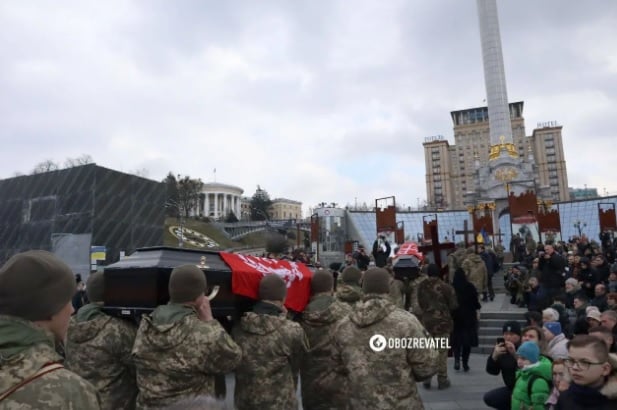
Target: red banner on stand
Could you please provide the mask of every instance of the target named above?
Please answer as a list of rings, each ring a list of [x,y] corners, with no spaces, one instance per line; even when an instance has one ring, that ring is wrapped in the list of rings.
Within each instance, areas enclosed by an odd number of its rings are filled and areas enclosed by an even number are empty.
[[[258,300],[259,284],[264,275],[277,274],[287,283],[287,296],[285,302],[286,307],[297,312],[302,312],[310,300],[310,287],[312,272],[304,263],[256,257],[247,255],[220,252],[220,256],[232,271],[232,293]]]

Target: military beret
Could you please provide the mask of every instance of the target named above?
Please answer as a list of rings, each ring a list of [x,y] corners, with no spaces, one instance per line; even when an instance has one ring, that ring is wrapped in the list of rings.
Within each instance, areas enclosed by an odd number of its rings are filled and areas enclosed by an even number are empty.
[[[104,302],[104,276],[103,272],[97,272],[92,274],[88,278],[86,288],[86,292],[89,302]]]
[[[313,276],[311,280],[311,292],[314,294],[326,292],[331,292],[333,289],[333,282],[334,282],[332,273],[328,270],[318,270]]]
[[[195,265],[184,265],[174,268],[171,274],[169,282],[169,289],[170,301],[173,303],[184,303],[193,301],[198,297],[205,294],[207,286],[206,278],[204,272]]]
[[[261,279],[259,286],[259,300],[284,301],[286,297],[287,292],[287,288],[286,284],[283,279],[279,276],[275,274],[268,274]]]
[[[345,268],[342,273],[341,280],[345,283],[358,285],[362,277],[362,273],[358,268],[351,266],[346,268]]]
[[[76,291],[76,281],[70,267],[52,253],[41,250],[32,250],[12,256],[0,270],[0,314],[12,315],[30,321],[47,320],[60,311],[70,302]]]
[[[371,294],[369,293],[380,294],[385,294],[389,293],[390,289],[391,276],[388,271],[382,268],[372,268],[367,270],[364,274],[363,279],[363,283],[362,287],[365,294]]]

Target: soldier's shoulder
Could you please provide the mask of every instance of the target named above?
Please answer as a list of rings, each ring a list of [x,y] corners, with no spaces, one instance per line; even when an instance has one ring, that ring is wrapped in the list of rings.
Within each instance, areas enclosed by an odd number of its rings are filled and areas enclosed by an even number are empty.
[[[293,321],[288,319],[282,318],[279,329],[282,331],[293,334],[304,333],[304,330],[300,324],[300,323]]]
[[[97,391],[92,384],[75,373],[65,368],[60,369],[46,373],[37,380],[46,390],[57,393],[57,394],[70,400],[78,399],[79,401],[92,402],[98,403]],[[37,387],[33,385],[33,390]]]

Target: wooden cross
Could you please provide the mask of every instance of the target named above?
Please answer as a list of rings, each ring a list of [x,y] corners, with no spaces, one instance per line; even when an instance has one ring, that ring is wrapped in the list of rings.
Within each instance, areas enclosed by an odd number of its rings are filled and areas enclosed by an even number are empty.
[[[497,234],[493,234],[493,237],[497,236],[498,238],[498,242],[501,242],[501,238],[506,235],[502,233],[501,233],[500,229]],[[493,247],[497,245],[494,242],[493,246]],[[494,241],[494,237],[493,240]]]
[[[461,234],[464,236],[465,248],[469,248],[468,235],[469,233],[474,234],[473,230],[469,230],[468,227],[468,221],[464,219],[464,229],[455,231],[456,234]],[[476,239],[474,236],[474,241],[475,243]]]
[[[449,275],[447,263],[444,266],[442,263],[441,251],[446,250],[455,249],[455,243],[447,243],[441,244],[439,241],[437,224],[430,226],[432,242],[428,245],[419,246],[417,249],[425,255],[432,254],[434,259],[434,263],[439,267],[441,273],[441,277],[444,281],[448,282],[448,277]]]

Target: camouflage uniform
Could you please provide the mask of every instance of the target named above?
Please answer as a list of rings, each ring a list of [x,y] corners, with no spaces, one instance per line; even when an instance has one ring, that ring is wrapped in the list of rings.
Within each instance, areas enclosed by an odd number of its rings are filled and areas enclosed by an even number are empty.
[[[405,302],[407,287],[403,281],[392,278],[390,285],[390,296],[393,303],[396,307],[403,309],[405,308]]]
[[[287,319],[280,313],[276,313],[277,307],[268,303],[258,302],[253,312],[247,312],[242,318],[239,325],[232,330],[233,337],[241,348],[243,353],[242,361],[236,371],[235,396],[235,405],[238,410],[255,409],[283,410],[296,409],[298,406],[296,393],[297,379],[303,355],[309,349],[305,333],[300,325]]]
[[[339,281],[337,285],[336,296],[338,300],[345,303],[349,305],[353,308],[361,299],[363,294],[362,289],[358,286],[349,284]]]
[[[171,304],[160,306],[150,315],[143,317],[137,333],[132,353],[137,372],[137,381],[139,392],[137,399],[137,409],[145,409],[169,405],[188,396],[208,395],[214,397],[214,376],[232,371],[241,360],[241,351],[217,320],[205,322],[199,319],[194,308],[180,304]]]
[[[459,247],[452,253],[448,255],[449,283],[452,283],[455,271],[457,269],[462,267],[462,264],[466,256],[466,252],[464,248]]]
[[[308,352],[304,357],[301,367],[301,380],[302,402],[303,410],[317,410],[346,409],[349,394],[345,377],[341,375],[341,371],[337,372],[335,368],[336,364],[333,360],[334,354],[332,342],[334,338],[334,331],[340,320],[348,315],[351,311],[350,306],[336,300],[330,295],[318,295],[312,299],[303,314],[301,324],[306,334],[310,348]]]
[[[486,290],[488,277],[486,266],[481,256],[475,253],[471,247],[467,256],[463,262],[462,267],[469,281],[475,286],[478,293],[480,296]]]
[[[365,297],[365,301],[357,306],[356,310],[342,320],[335,333],[336,358],[342,365],[347,375],[349,382],[351,409],[393,410],[419,410],[424,408],[415,383],[430,378],[436,371],[437,350],[432,349],[387,349],[377,352],[370,348],[369,339],[378,333],[386,338],[426,338],[430,336],[414,315],[395,307],[387,294],[381,295],[371,294]]]
[[[131,354],[136,332],[136,328],[127,321],[106,315],[97,304],[89,304],[82,307],[70,322],[66,347],[66,367],[78,374],[93,384],[99,393],[102,409],[116,410],[121,409],[134,409],[137,392],[135,370],[131,358]]]
[[[32,323],[15,317],[3,315],[0,318],[0,396],[14,387],[34,376],[43,368],[52,363],[58,363],[63,360],[55,351],[53,337],[50,333],[35,327]],[[100,409],[96,388],[76,374],[64,368],[59,368],[34,379],[15,391],[0,402],[0,409],[33,409],[62,410],[69,409],[92,410]]]
[[[453,330],[453,321],[450,313],[458,307],[457,296],[455,290],[448,284],[436,277],[430,277],[419,286],[418,293],[418,302],[422,310],[422,315],[421,322],[432,336],[438,338],[448,338]],[[438,363],[438,383],[443,384],[447,379],[447,357],[448,349],[440,349]]]
[[[411,307],[411,311],[419,320],[422,315],[422,309],[418,302],[418,289],[421,283],[423,283],[428,277],[425,273],[421,273],[418,277],[413,280],[410,285],[411,289],[411,301],[410,303]]]

